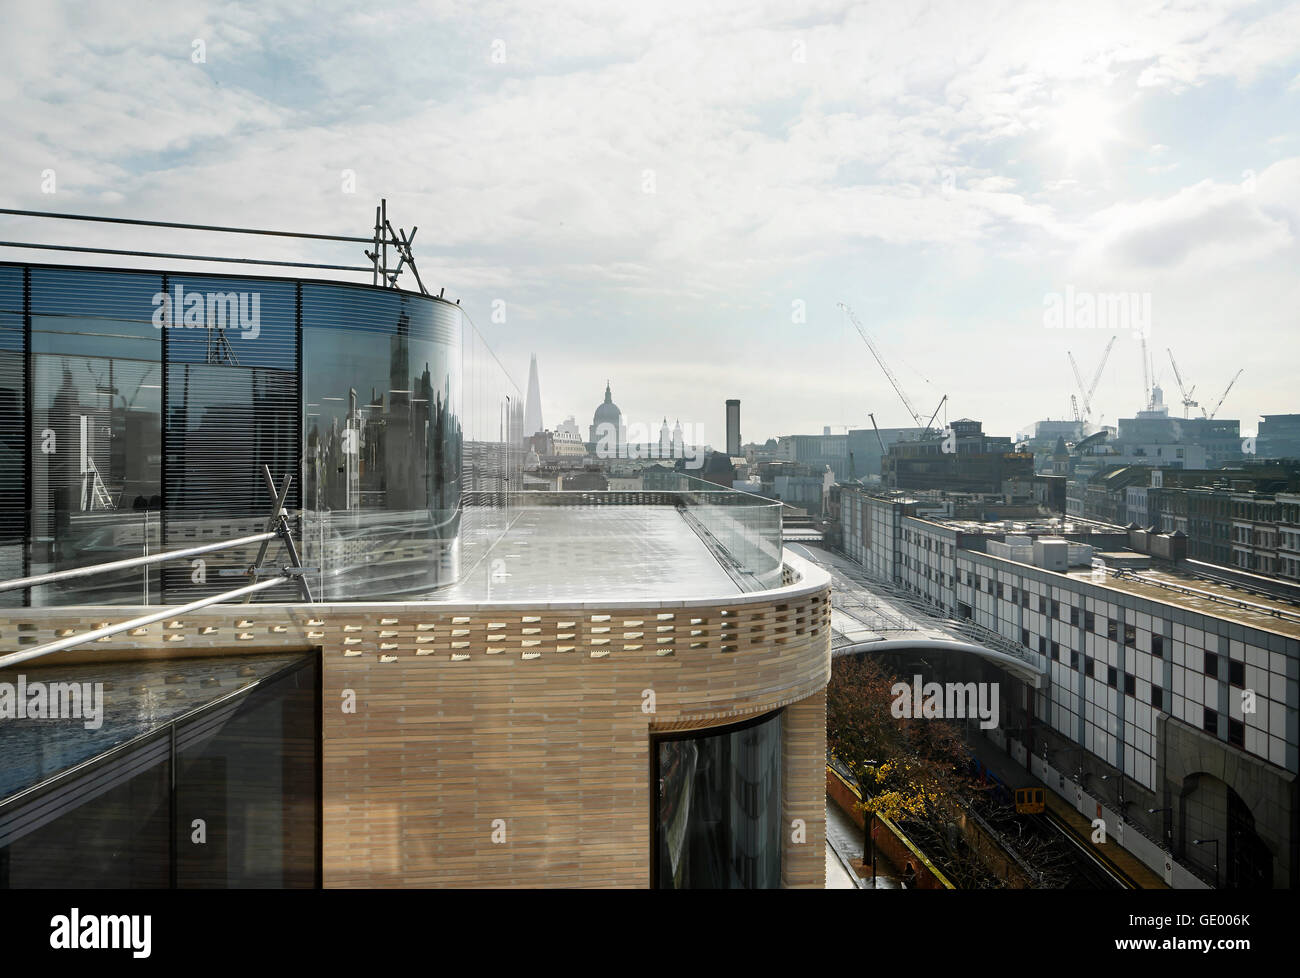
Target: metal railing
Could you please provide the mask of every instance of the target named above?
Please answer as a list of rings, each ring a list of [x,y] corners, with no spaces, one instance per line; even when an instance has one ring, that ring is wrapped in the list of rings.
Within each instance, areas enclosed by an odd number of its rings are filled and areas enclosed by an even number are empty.
[[[0,582],[0,592],[26,589],[52,583],[197,557],[209,553],[260,544],[255,560],[244,571],[223,571],[253,578],[252,583],[177,606],[166,606],[157,611],[122,622],[75,634],[26,650],[0,655],[0,669],[114,635],[220,603],[242,598],[246,601],[259,592],[289,581],[296,581],[302,599],[309,603],[313,600],[306,574],[313,570],[302,565],[290,528],[284,504],[292,483],[292,476],[286,474],[278,490],[267,466],[263,464],[263,475],[274,504],[263,532],[207,544]],[[276,538],[283,543],[290,562],[277,568],[263,567],[270,544]]]

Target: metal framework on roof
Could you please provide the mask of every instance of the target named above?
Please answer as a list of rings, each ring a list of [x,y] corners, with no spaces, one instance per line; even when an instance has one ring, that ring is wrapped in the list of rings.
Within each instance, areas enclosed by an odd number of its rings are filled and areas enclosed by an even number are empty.
[[[7,208],[0,208],[0,214],[54,220],[67,220],[143,227],[282,237],[310,240],[365,244],[371,247],[363,251],[370,263],[364,266],[238,257],[53,244],[19,241],[0,241],[1,247],[224,263],[361,272],[371,271],[373,286],[396,289],[400,274],[409,267],[421,295],[430,295],[421,278],[413,254],[412,246],[419,227],[413,226],[408,234],[404,229],[393,225],[387,216],[386,199],[382,199],[375,209],[375,221],[372,235],[367,237],[228,226],[209,225]],[[390,265],[390,247],[396,259],[396,265]]]

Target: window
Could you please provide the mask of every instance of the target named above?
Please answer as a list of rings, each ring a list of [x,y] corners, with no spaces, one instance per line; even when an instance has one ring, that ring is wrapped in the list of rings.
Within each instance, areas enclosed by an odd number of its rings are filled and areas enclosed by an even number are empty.
[[[1027,609],[1029,608],[1029,600],[1030,596],[1028,591],[1022,590],[1020,596],[1020,601],[1022,608]]]
[[[1050,653],[1052,661],[1060,661],[1060,644],[1054,641],[1050,643]]]
[[[1113,688],[1118,688],[1118,671],[1116,667],[1112,666],[1107,666],[1107,685]]]
[[[1218,672],[1218,657],[1214,653],[1204,652],[1203,671],[1205,675],[1217,678]]]
[[[1053,599],[1050,603],[1050,614],[1053,619],[1061,619],[1061,610],[1060,601]]]
[[[1244,749],[1244,724],[1240,721],[1229,718],[1228,727],[1228,735],[1229,743]]]
[[[1080,623],[1080,609],[1076,606],[1071,606],[1069,610],[1070,611],[1069,620],[1071,626],[1078,627]]]
[[[1240,688],[1244,688],[1244,663],[1237,661],[1230,661],[1229,666],[1229,681],[1230,685]]]
[[[1091,632],[1095,630],[1095,614],[1089,610],[1084,613],[1084,629]]]
[[[1085,676],[1090,678],[1094,676],[1094,659],[1090,656],[1085,656],[1085,665],[1084,672]]]
[[[1124,629],[1124,645],[1131,647],[1136,644],[1136,625],[1125,624]]]
[[[1132,696],[1136,696],[1136,679],[1134,675],[1126,672],[1124,675],[1124,689],[1125,695]]]
[[[1117,640],[1118,636],[1118,625],[1116,621],[1112,619],[1106,619],[1106,635],[1109,640]]]
[[[1021,628],[1021,644],[1027,647],[1030,647],[1031,641],[1030,634],[1027,629]]]
[[[1047,640],[1045,636],[1040,636],[1038,640],[1038,650],[1040,654],[1047,654]]]
[[[1203,729],[1207,732],[1217,735],[1217,727],[1218,715],[1216,711],[1208,708],[1204,708]]]
[[[717,889],[772,888],[780,886],[783,835],[781,827],[783,766],[781,714],[775,713],[749,724],[657,739],[654,749],[655,764],[654,883],[658,888],[706,888]],[[698,856],[709,852],[711,859]]]
[[[1151,705],[1159,710],[1163,710],[1163,691],[1161,687],[1153,685],[1151,689]]]
[[[1079,664],[1079,652],[1072,650],[1070,654],[1070,667],[1072,671],[1077,671]]]
[[[1163,657],[1163,635],[1153,634],[1151,637],[1151,655],[1159,657]]]

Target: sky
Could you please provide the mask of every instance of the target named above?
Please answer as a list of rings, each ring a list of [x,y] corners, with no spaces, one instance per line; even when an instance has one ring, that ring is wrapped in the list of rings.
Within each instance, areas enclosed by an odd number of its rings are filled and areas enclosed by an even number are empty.
[[[365,235],[381,196],[395,225],[419,228],[414,251],[424,283],[458,299],[522,389],[536,353],[547,427],[573,413],[585,433],[608,380],[626,421],[656,425],[665,415],[722,444],[725,399],[740,398],[744,441],[857,427],[911,425],[911,415],[838,303],[851,307],[923,419],[947,393],[946,416],[979,418],[991,434],[1016,435],[1041,418],[1069,418],[1076,387],[1067,350],[1089,385],[1109,339],[1117,337],[1093,399],[1093,420],[1112,424],[1144,406],[1141,335],[1172,413],[1183,413],[1168,350],[1198,403],[1212,409],[1237,370],[1244,371],[1218,413],[1253,434],[1260,414],[1300,412],[1300,2],[843,3],[832,0],[620,3],[574,0],[353,4],[325,2],[29,4],[0,0],[0,207]],[[47,222],[0,215],[0,239],[364,264],[359,246]],[[52,260],[50,253],[0,248],[4,260]],[[142,264],[87,256],[79,264]]]

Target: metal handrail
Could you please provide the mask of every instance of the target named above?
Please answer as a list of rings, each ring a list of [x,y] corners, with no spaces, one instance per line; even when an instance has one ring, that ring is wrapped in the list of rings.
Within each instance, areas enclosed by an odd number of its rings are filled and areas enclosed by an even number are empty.
[[[272,531],[247,536],[223,542],[201,545],[180,550],[163,552],[154,555],[137,557],[37,575],[13,580],[0,582],[0,592],[30,588],[60,581],[88,577],[103,573],[152,565],[172,560],[197,556],[204,554],[272,540],[279,535]]]
[[[66,637],[31,649],[0,656],[0,670],[18,663],[131,630],[168,618],[182,615],[231,599],[246,596],[283,583],[283,576],[272,578],[195,601],[182,606],[167,606],[158,611],[123,622]]]
[[[283,566],[268,579],[252,583],[178,606],[164,606],[160,610],[122,622],[61,638],[27,650],[0,655],[1,668],[138,628],[167,618],[181,615],[226,601],[239,598],[250,599],[253,594],[295,579],[302,597],[307,602],[314,600],[304,573],[313,569],[302,566],[290,529],[284,505],[292,482],[292,475],[286,475],[280,487],[276,487],[268,466],[263,464],[263,476],[273,503],[264,532],[224,541],[156,554],[61,571],[0,583],[0,591],[21,589],[65,579],[85,577],[259,543],[258,555],[245,572],[251,579],[260,576],[270,540],[281,539],[292,566]]]

